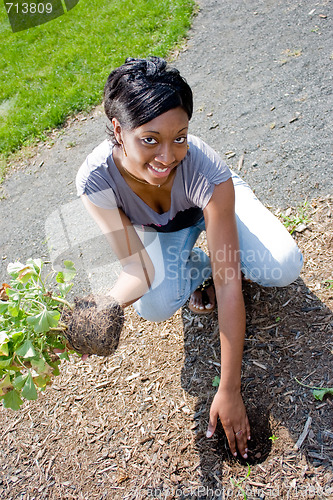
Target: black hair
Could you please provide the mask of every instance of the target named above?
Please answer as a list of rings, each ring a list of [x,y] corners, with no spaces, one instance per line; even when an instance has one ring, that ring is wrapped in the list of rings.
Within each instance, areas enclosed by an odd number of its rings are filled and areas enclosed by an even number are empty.
[[[153,56],[147,59],[127,58],[124,64],[111,72],[104,87],[104,107],[106,115],[111,122],[114,117],[118,120],[122,127],[129,130],[136,128],[150,121],[165,112],[177,107],[183,107],[190,120],[193,112],[193,98],[191,89],[185,80],[176,68],[169,67],[164,59]],[[113,128],[112,126],[107,128],[111,141],[116,144]]]

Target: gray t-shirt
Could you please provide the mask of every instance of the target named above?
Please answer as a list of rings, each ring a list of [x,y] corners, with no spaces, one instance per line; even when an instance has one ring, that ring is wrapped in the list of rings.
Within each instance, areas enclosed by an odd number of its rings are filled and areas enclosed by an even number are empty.
[[[200,220],[203,215],[203,211],[212,196],[214,186],[226,181],[231,177],[231,173],[226,164],[213,149],[196,136],[188,135],[189,149],[186,156],[178,166],[171,191],[171,205],[170,210],[161,214],[157,213],[132,191],[120,173],[113,160],[112,151],[113,145],[107,139],[94,149],[79,169],[76,179],[77,195],[86,194],[91,202],[101,208],[110,209],[121,208],[134,225],[148,226],[162,232],[172,232],[191,226]]]

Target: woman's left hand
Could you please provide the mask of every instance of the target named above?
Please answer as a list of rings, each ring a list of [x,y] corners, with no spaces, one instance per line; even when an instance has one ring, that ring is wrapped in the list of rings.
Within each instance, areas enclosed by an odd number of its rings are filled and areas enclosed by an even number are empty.
[[[219,417],[227,437],[230,449],[234,456],[237,456],[236,447],[245,460],[248,456],[247,442],[250,437],[250,427],[242,397],[239,391],[219,389],[214,398],[210,410],[210,417],[206,437],[211,437],[215,431],[218,417]]]

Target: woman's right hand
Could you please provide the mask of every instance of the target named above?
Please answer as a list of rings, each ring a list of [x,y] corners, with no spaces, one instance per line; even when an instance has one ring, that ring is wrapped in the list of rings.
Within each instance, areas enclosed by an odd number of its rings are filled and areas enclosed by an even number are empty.
[[[210,412],[210,417],[207,432],[207,437],[211,437],[214,433],[216,428],[218,418],[220,418],[223,427],[229,444],[230,449],[233,455],[237,457],[237,448],[244,459],[248,459],[248,445],[247,443],[250,438],[250,426],[243,400],[239,391],[232,391],[223,389],[219,389],[216,394],[211,405]]]

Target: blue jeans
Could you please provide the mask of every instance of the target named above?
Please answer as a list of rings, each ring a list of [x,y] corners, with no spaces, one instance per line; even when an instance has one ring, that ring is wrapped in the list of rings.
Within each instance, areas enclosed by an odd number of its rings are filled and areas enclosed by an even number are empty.
[[[167,233],[157,232],[148,228],[136,228],[137,232],[143,243],[153,263],[155,270],[155,276],[153,284],[147,293],[132,305],[140,316],[151,321],[162,321],[169,318],[181,307],[186,303],[190,296],[203,281],[212,274],[210,260],[207,254],[199,248],[194,247],[196,241],[201,232],[205,230],[205,222],[203,217],[199,222],[192,226],[178,231]],[[263,286],[285,286],[297,279],[303,264],[303,257],[293,238],[275,216],[261,204],[250,188],[237,174],[233,173],[232,177],[235,190],[235,208],[240,249],[239,254],[242,272],[246,278]],[[223,248],[217,258],[228,259],[228,248]]]

